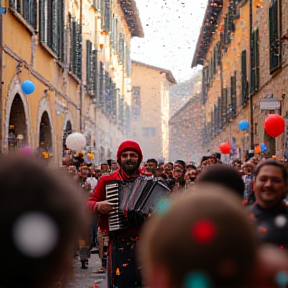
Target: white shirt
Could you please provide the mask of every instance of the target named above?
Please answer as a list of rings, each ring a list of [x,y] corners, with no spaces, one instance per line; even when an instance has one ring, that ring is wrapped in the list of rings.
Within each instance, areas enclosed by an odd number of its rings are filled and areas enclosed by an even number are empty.
[[[98,180],[94,177],[87,177],[86,182],[86,183],[90,184],[91,188],[89,192],[92,193],[98,182]]]

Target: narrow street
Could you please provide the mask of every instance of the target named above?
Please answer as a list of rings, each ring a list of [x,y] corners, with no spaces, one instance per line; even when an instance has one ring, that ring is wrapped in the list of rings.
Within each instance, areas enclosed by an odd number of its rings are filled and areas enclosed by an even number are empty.
[[[99,288],[105,288],[107,287],[106,282],[104,279],[105,278],[105,274],[98,274],[94,273],[97,269],[101,268],[101,262],[100,262],[98,254],[91,254],[91,256],[89,259],[88,269],[82,269],[80,260],[77,258],[75,258],[74,263],[74,281],[68,284],[68,288],[94,288],[94,282],[97,281],[99,286]]]

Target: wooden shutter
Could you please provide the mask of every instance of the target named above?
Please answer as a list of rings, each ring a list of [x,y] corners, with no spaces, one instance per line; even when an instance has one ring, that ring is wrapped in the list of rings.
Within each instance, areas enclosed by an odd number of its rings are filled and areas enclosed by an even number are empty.
[[[92,46],[92,42],[90,40],[86,40],[86,83],[88,92],[90,95],[91,74],[91,60]]]
[[[231,77],[231,109],[232,109],[231,113],[232,115],[231,114],[232,119],[235,119],[236,117],[237,107],[236,84],[236,71],[234,75],[234,76]]]
[[[260,85],[259,80],[260,82],[260,63],[259,46],[259,32],[258,28],[257,28],[254,33],[254,44],[255,50],[254,54],[255,58],[255,91],[258,91]]]
[[[93,50],[92,52],[93,62],[93,94],[95,98],[97,104],[99,103],[98,94],[98,57],[97,50]]]
[[[270,51],[270,73],[272,73],[280,66],[281,62],[281,55],[280,34],[281,16],[279,4],[281,0],[271,0],[273,1],[269,9],[269,29]]]
[[[40,34],[39,36],[40,42],[45,42],[43,43],[47,42],[45,40],[45,0],[41,0],[40,2],[39,9],[39,14],[40,26],[39,31],[40,29]]]
[[[100,62],[99,80],[99,100],[100,110],[103,111],[104,107],[104,66],[103,62]]]
[[[247,54],[245,49],[241,54],[241,87],[242,101],[242,105],[246,105],[248,100],[247,89]]]
[[[65,15],[65,5],[64,0],[60,0],[60,3],[58,3],[58,10],[57,19],[58,17],[57,24],[58,22],[57,32],[58,36],[57,41],[58,41],[57,46],[57,55],[59,60],[64,61],[64,31],[65,21],[64,23]]]

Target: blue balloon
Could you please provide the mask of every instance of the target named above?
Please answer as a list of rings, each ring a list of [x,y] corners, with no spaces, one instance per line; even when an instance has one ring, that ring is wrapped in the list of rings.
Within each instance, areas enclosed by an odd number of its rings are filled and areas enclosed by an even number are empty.
[[[247,120],[243,120],[239,122],[238,127],[241,131],[247,130],[249,127],[249,122]]]
[[[260,146],[261,152],[264,152],[269,151],[269,148],[263,143],[261,143]]]
[[[33,93],[35,89],[35,85],[32,81],[28,80],[24,80],[26,81],[23,81],[21,87],[22,85],[22,91],[26,94],[28,95]]]

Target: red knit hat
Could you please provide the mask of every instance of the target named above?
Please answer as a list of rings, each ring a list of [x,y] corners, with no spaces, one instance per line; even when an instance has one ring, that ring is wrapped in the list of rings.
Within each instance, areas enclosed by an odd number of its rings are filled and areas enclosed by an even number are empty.
[[[117,161],[120,165],[120,161],[121,155],[124,151],[128,151],[129,150],[133,151],[137,153],[139,157],[139,164],[140,164],[143,158],[142,150],[141,149],[139,145],[139,144],[134,141],[130,140],[128,140],[123,142],[122,142],[119,147],[117,153]]]

